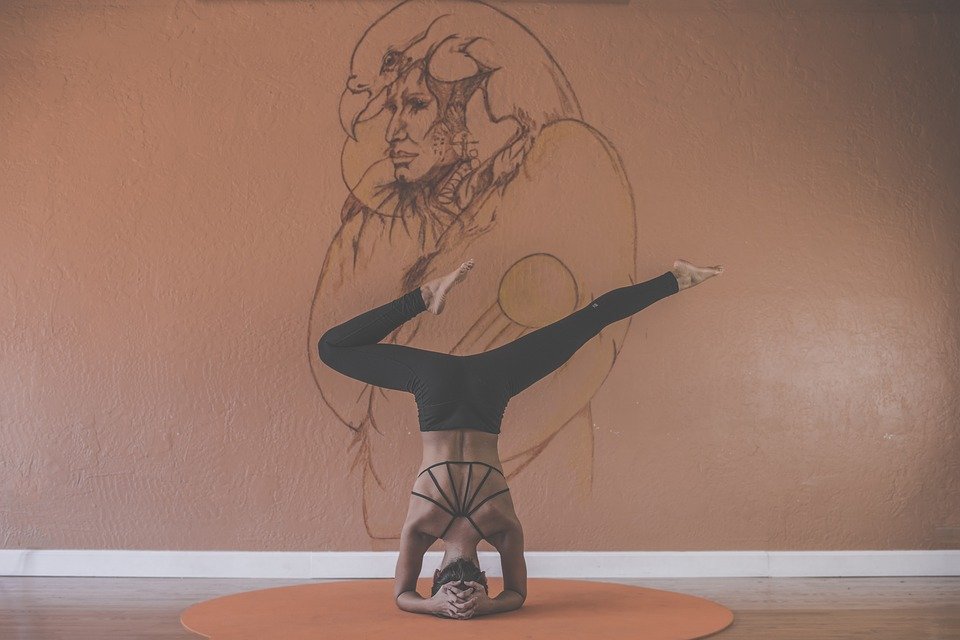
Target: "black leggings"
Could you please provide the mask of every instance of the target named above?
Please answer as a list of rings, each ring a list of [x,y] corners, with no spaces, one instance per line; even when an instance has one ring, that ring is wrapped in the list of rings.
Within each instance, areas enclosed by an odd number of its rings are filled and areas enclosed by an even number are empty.
[[[465,356],[431,351],[396,344],[379,342],[401,325],[426,309],[419,287],[395,300],[361,314],[325,332],[318,342],[319,357],[324,363],[343,374],[369,384],[415,394],[418,404],[432,406],[463,397],[465,384],[470,384],[469,394],[480,402],[503,403],[561,366],[583,345],[609,324],[628,317],[657,301],[679,291],[678,282],[671,271],[650,280],[615,289],[600,295],[590,304],[550,324],[537,329],[507,344],[485,352]]]

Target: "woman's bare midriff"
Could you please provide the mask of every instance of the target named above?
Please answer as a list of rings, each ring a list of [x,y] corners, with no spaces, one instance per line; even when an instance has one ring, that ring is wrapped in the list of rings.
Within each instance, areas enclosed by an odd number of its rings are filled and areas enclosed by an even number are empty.
[[[423,472],[428,467],[433,464],[446,461],[479,461],[490,465],[503,473],[502,466],[499,457],[498,443],[499,435],[472,429],[443,430],[441,431],[421,432],[423,446],[422,461],[419,472]]]

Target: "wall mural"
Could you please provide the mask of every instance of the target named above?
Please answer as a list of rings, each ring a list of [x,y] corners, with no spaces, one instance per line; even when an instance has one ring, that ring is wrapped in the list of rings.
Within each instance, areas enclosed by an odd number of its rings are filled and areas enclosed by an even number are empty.
[[[422,457],[415,401],[410,394],[370,386],[339,374],[319,362],[315,344],[325,329],[362,311],[388,301],[453,268],[469,256],[477,259],[469,284],[454,292],[443,315],[421,314],[384,340],[463,356],[492,349],[580,308],[605,291],[635,282],[636,224],[632,192],[614,145],[584,120],[576,95],[554,57],[526,27],[499,10],[479,2],[432,2],[409,0],[388,11],[363,33],[354,49],[339,109],[345,140],[341,157],[342,178],[349,191],[340,213],[341,225],[327,248],[313,300],[308,343],[312,374],[324,402],[352,436],[347,452],[362,478],[363,518],[372,539],[398,539],[406,511],[409,487]],[[504,417],[500,442],[501,458],[508,481],[537,469],[547,455],[587,500],[592,480],[594,432],[592,400],[613,367],[631,319],[607,327],[559,369],[511,400]],[[580,60],[580,64],[602,68],[602,60]]]

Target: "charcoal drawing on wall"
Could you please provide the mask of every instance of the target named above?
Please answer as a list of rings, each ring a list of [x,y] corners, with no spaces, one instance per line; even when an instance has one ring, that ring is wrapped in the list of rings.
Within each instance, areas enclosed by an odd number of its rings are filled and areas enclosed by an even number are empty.
[[[607,290],[635,282],[636,223],[633,198],[620,158],[611,142],[586,121],[572,87],[554,57],[528,28],[499,10],[479,2],[431,2],[412,0],[397,5],[368,27],[355,44],[340,103],[344,143],[340,163],[347,194],[339,215],[340,225],[332,240],[321,242],[325,253],[310,313],[309,345],[314,345],[325,328],[397,297],[473,256],[478,261],[469,283],[455,293],[442,316],[421,314],[385,340],[458,355],[490,350],[580,308]],[[558,462],[566,469],[557,481],[571,484],[586,501],[592,481],[595,429],[590,403],[614,365],[631,320],[607,328],[558,370],[510,402],[504,417],[500,448],[506,475],[555,473]],[[324,367],[310,347],[311,369],[321,399],[350,436],[346,452],[361,480],[363,521],[371,539],[397,539],[406,507],[406,484],[416,473],[421,448],[413,396],[363,384]],[[601,60],[578,60],[579,65],[601,65]]]

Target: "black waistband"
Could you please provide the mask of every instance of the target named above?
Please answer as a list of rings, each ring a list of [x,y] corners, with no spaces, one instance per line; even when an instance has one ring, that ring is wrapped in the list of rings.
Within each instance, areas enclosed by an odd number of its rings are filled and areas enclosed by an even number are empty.
[[[481,464],[497,472],[502,476],[505,477],[500,470],[493,466],[481,461],[454,461],[442,461],[431,465],[419,473],[417,477],[420,477],[424,473],[437,466],[449,464]]]

